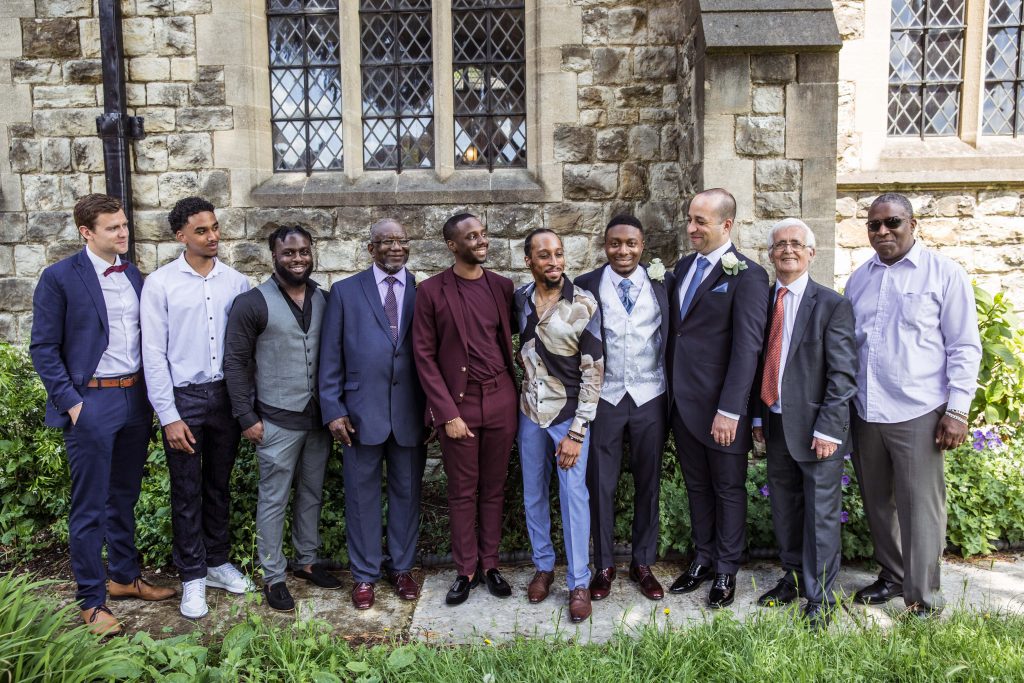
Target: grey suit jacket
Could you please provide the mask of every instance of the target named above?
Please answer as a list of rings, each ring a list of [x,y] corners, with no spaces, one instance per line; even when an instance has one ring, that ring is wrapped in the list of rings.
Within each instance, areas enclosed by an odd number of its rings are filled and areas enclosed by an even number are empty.
[[[833,457],[838,457],[850,451],[850,403],[856,391],[855,377],[859,366],[855,343],[853,309],[848,299],[810,279],[797,312],[781,384],[782,420],[789,452],[796,461],[816,461],[816,455],[810,446],[815,431],[844,441]],[[751,397],[754,415],[762,418],[767,439],[769,409],[759,397],[773,309],[770,304],[762,349]],[[775,299],[777,282],[771,289],[770,303]]]

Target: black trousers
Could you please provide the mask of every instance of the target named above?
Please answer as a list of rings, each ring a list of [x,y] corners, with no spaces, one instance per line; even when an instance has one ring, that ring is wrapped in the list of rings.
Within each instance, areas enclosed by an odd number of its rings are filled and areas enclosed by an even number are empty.
[[[614,497],[620,474],[624,443],[627,437],[630,445],[630,467],[634,481],[634,511],[632,529],[632,561],[637,564],[650,565],[656,561],[659,530],[659,503],[661,463],[667,428],[666,406],[667,394],[663,394],[638,407],[628,393],[615,406],[601,399],[592,425],[587,475],[587,485],[590,493],[591,527],[593,542],[593,561],[596,569],[614,566],[613,543],[615,516]]]
[[[189,428],[196,441],[193,453],[172,449],[164,435],[164,441],[170,478],[173,534],[173,561],[180,571],[182,582],[206,577],[207,566],[218,566],[227,562],[230,548],[229,524],[230,504],[230,479],[240,440],[240,426],[232,414],[225,381],[174,387],[175,404],[181,418]]]

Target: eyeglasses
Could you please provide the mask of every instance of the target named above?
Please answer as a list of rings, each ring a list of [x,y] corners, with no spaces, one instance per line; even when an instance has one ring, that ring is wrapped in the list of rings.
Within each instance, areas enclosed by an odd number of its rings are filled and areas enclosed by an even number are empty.
[[[884,219],[867,220],[866,225],[868,231],[873,232],[879,231],[883,223],[887,229],[892,230],[898,229],[903,224],[904,220],[902,217],[891,216]]]
[[[803,243],[795,241],[781,241],[773,244],[771,247],[772,251],[779,253],[784,252],[788,248],[795,252],[800,252],[807,246]]]
[[[409,247],[411,240],[409,239],[384,239],[380,240],[375,240],[370,243],[387,248],[397,246],[404,248]]]

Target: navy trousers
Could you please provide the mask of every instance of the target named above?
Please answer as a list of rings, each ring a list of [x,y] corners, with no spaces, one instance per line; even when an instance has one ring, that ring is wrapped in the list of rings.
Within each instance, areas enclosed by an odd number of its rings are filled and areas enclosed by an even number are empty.
[[[65,429],[64,434],[71,479],[71,502],[69,520],[69,540],[72,569],[77,583],[76,597],[83,611],[106,603],[106,580],[108,576],[117,583],[132,583],[140,574],[135,538],[134,508],[138,499],[152,426],[152,410],[147,400],[144,383],[140,382],[129,388],[78,388],[83,398],[82,408],[76,424]],[[105,542],[107,550],[107,567],[105,571],[102,555]]]

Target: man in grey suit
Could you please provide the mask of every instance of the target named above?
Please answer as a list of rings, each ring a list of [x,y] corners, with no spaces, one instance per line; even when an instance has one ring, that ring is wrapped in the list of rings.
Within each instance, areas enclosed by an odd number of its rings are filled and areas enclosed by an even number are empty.
[[[767,472],[774,529],[785,574],[776,586],[758,598],[762,607],[788,604],[802,595],[808,599],[802,612],[813,629],[827,628],[835,601],[833,587],[841,563],[842,456],[850,451],[850,401],[854,394],[857,362],[852,305],[839,294],[812,281],[807,270],[815,254],[815,234],[799,219],[789,218],[776,223],[769,232],[768,243],[777,278],[772,293],[764,346],[752,392],[753,439],[767,445]]]
[[[402,600],[416,600],[420,588],[411,574],[418,536],[421,484],[425,463],[423,416],[425,399],[415,370],[410,331],[416,295],[415,280],[405,267],[409,254],[409,239],[403,226],[393,219],[384,219],[371,226],[368,248],[374,263],[366,270],[332,285],[321,335],[320,390],[323,418],[335,439],[344,445],[343,468],[348,549],[354,582],[351,596],[356,609],[369,609],[374,604],[374,585],[384,572]],[[382,464],[387,461],[387,560],[382,550],[381,501]]]

